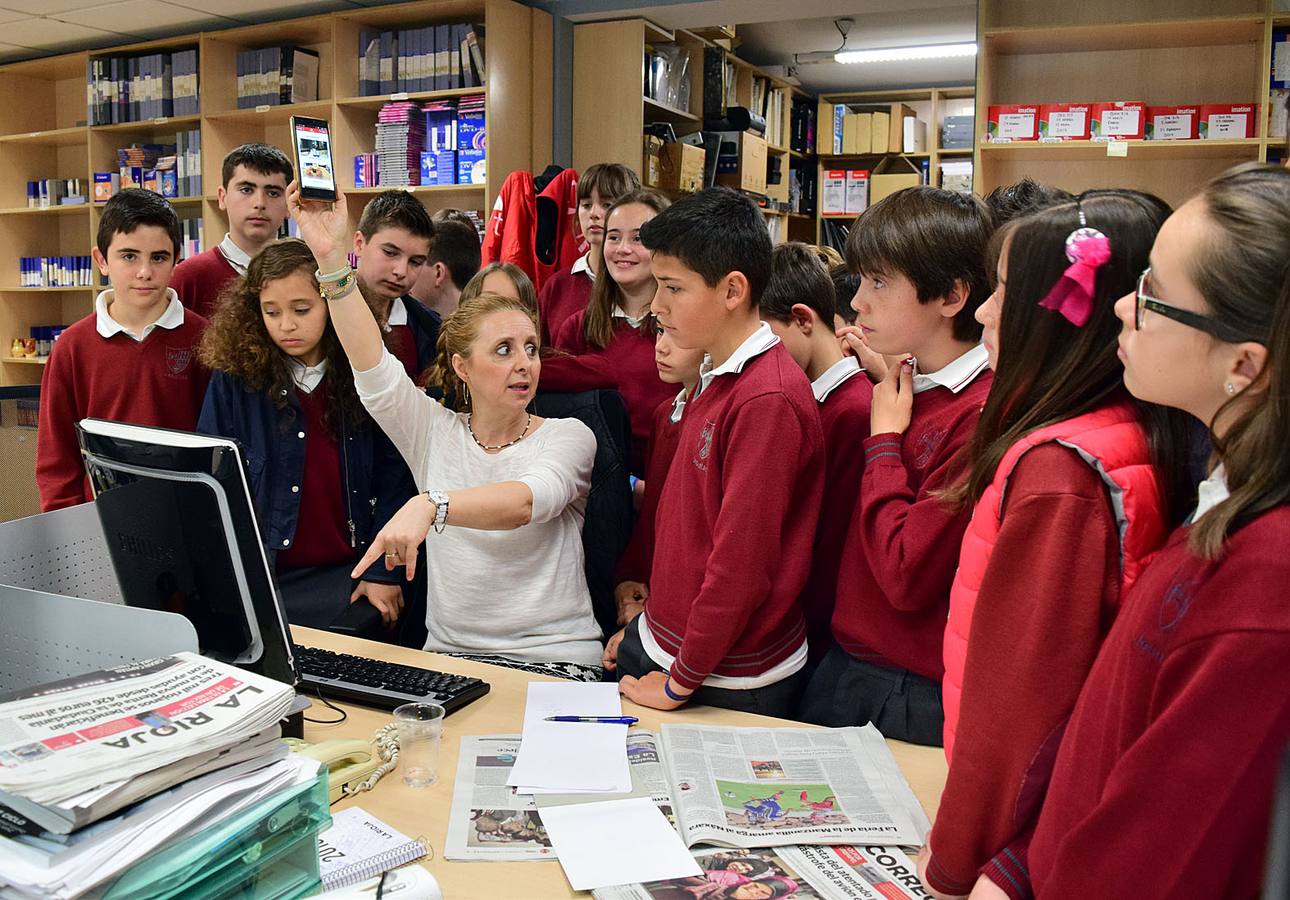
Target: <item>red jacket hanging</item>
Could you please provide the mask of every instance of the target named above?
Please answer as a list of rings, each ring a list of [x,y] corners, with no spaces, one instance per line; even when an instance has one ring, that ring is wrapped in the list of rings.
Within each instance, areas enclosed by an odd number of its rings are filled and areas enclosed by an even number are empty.
[[[534,283],[535,287],[539,286],[539,266],[535,250],[536,218],[536,201],[533,177],[528,171],[513,171],[505,179],[491,212],[481,250],[483,264],[494,262],[510,262],[521,268]]]
[[[536,286],[540,289],[550,277],[561,271],[567,271],[578,257],[586,252],[589,245],[579,229],[577,192],[578,174],[576,170],[569,168],[558,173],[536,197],[536,237],[535,242],[539,281]]]

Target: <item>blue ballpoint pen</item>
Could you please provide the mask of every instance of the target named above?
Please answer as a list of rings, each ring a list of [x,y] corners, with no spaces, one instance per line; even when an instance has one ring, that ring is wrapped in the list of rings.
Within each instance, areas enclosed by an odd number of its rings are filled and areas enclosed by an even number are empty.
[[[590,723],[633,725],[639,721],[636,717],[626,716],[590,716],[558,715],[546,717],[544,721],[559,722]]]

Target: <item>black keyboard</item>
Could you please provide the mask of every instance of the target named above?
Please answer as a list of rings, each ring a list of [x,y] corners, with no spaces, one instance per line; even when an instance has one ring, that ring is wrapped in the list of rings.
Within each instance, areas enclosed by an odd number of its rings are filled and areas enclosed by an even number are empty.
[[[301,677],[301,694],[313,689],[325,696],[384,709],[393,709],[405,703],[432,702],[443,706],[448,714],[487,694],[491,686],[481,679],[297,645],[294,650]]]

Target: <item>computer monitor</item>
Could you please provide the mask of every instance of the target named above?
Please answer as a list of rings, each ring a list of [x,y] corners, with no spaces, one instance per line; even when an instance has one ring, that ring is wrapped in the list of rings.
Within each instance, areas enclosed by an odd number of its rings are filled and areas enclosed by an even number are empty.
[[[284,614],[262,543],[240,449],[232,440],[199,434],[85,418],[76,428],[112,563],[127,605],[170,611],[186,616],[194,625],[203,654],[293,685],[297,683],[297,670]]]

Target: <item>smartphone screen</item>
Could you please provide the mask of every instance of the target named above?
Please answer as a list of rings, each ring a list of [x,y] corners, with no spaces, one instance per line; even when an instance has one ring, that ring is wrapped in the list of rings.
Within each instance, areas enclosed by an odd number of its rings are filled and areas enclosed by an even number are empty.
[[[292,128],[298,175],[302,196],[311,199],[336,200],[336,193],[334,170],[328,125],[324,120],[292,117]]]

